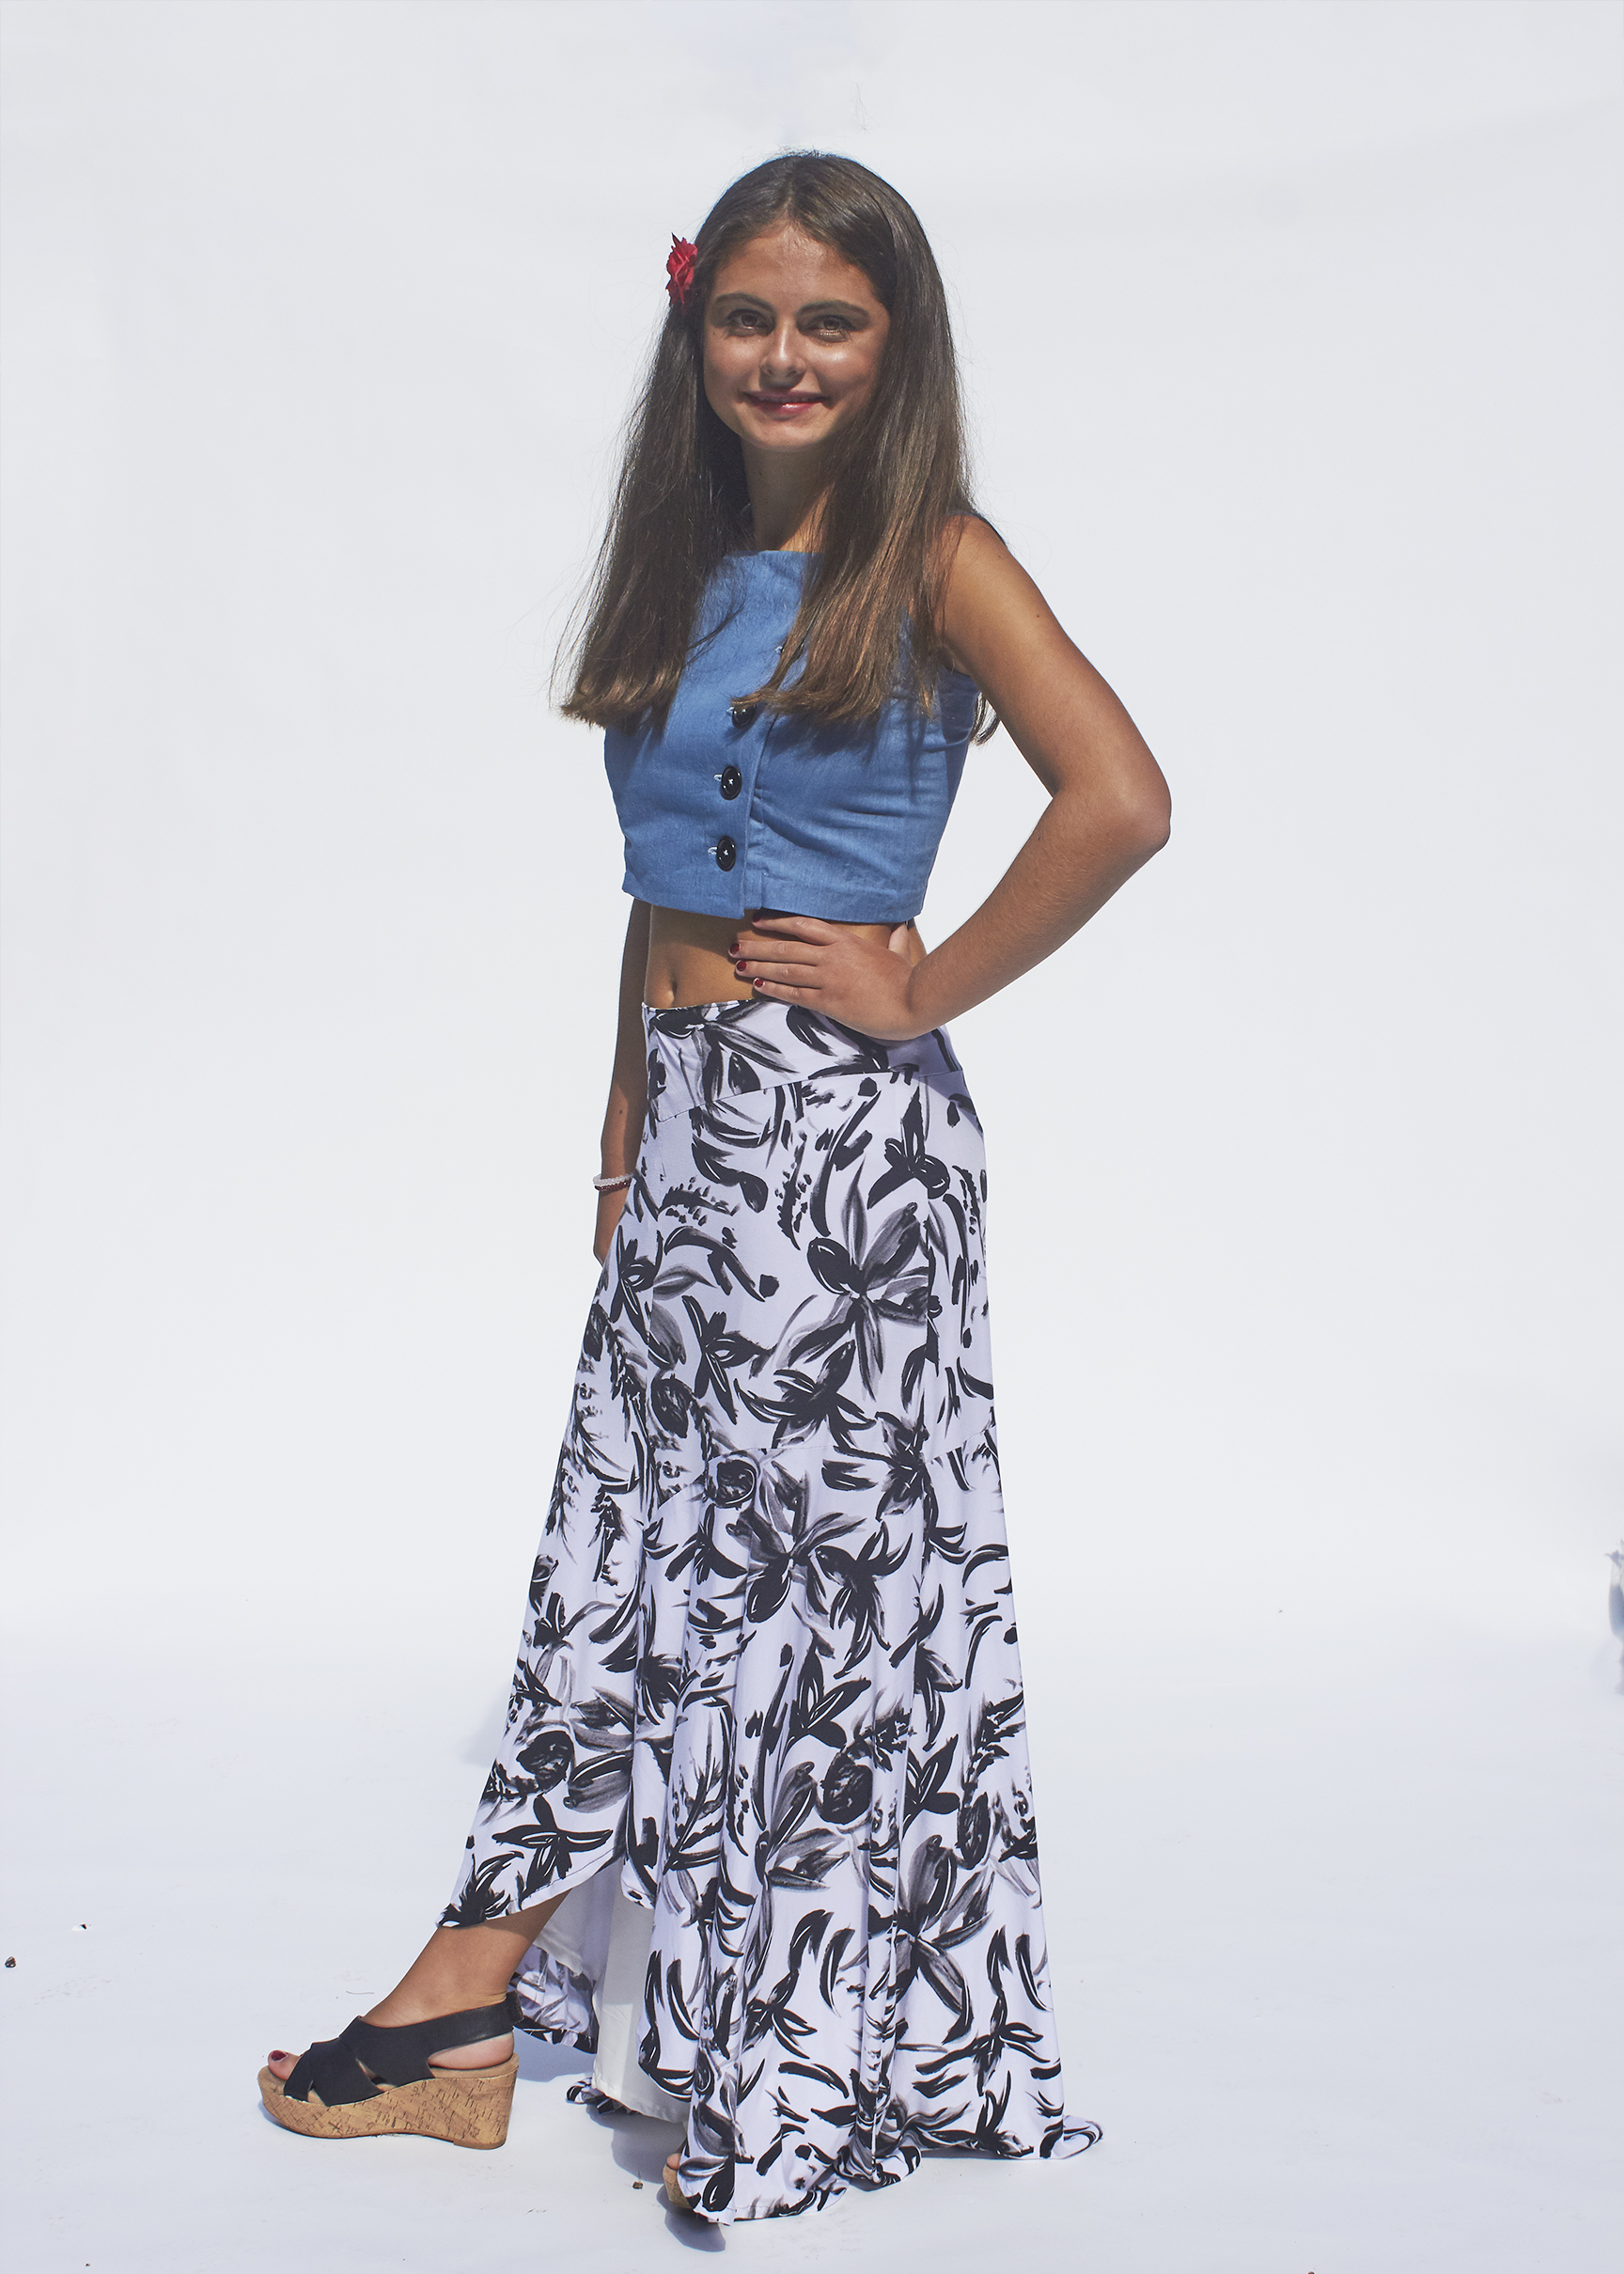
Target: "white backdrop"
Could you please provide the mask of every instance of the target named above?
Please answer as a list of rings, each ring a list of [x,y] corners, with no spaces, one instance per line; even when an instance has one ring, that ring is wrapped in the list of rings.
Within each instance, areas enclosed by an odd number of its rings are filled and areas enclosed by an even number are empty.
[[[332,2164],[255,2119],[252,2066],[385,1987],[445,1895],[500,1706],[593,1269],[586,1244],[624,902],[596,737],[548,714],[551,650],[595,541],[631,380],[662,312],[664,251],[737,172],[787,145],[845,149],[891,178],[919,210],[949,283],[974,407],[982,503],[1138,719],[1175,789],[1173,845],[1078,942],[956,1034],[989,1125],[1000,1406],[1071,2098],[1108,2140],[1062,2176],[934,2166],[899,2194],[726,2242],[774,2265],[831,2248],[874,2265],[928,2231],[946,2266],[1021,2235],[1035,2263],[1127,2273],[1598,2267],[1619,1717],[1604,1608],[1619,1459],[1617,472],[1619,8],[1585,0],[1101,0],[1099,5],[514,0],[14,0],[7,11],[7,1162],[13,1844],[5,1984],[32,2060],[198,2062],[212,2127],[120,2097],[63,2141],[13,2079],[39,2266],[266,2266],[321,2226],[338,2265],[448,2266],[451,2235],[589,2245],[608,2268],[680,2242],[629,2199],[641,2145],[558,2105],[570,2065],[533,2062],[532,2138],[491,2163],[410,2141]],[[974,756],[922,922],[936,938],[981,897],[1038,811],[1038,790],[1006,739]]]

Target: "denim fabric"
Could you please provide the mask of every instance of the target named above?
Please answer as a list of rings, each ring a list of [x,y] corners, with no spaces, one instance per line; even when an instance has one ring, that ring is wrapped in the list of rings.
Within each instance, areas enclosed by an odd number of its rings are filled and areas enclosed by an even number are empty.
[[[831,726],[761,711],[737,720],[732,706],[769,677],[796,612],[810,554],[767,552],[730,557],[706,596],[693,654],[664,724],[606,732],[604,760],[625,839],[625,891],[655,905],[729,917],[766,908],[846,921],[899,921],[917,915],[961,775],[977,694],[961,674],[945,675],[929,716],[900,698],[863,727]]]

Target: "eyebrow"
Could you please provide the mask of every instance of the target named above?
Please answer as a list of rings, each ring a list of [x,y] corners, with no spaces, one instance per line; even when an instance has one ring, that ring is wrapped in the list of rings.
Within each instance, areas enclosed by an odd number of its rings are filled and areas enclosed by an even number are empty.
[[[804,304],[795,310],[796,317],[801,319],[822,312],[832,312],[853,317],[865,321],[869,321],[870,312],[857,305],[835,299],[826,299]],[[747,305],[772,314],[775,313],[772,304],[747,291],[734,290],[717,296],[715,306]]]

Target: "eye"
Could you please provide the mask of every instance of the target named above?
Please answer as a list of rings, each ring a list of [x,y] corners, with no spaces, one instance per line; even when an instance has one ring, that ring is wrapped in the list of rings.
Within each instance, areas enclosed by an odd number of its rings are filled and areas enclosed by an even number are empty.
[[[723,320],[723,328],[728,333],[742,334],[763,331],[766,327],[766,320],[758,311],[743,308],[737,308],[728,312]]]

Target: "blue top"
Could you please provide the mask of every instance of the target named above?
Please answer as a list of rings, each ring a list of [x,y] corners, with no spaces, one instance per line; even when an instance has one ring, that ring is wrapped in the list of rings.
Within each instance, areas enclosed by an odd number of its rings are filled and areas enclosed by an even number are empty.
[[[838,921],[902,921],[919,913],[942,834],[961,776],[976,700],[976,685],[960,673],[944,674],[929,715],[901,695],[862,725],[833,725],[742,705],[736,699],[768,680],[800,603],[808,553],[764,552],[729,557],[706,593],[695,636],[716,635],[693,653],[664,723],[605,732],[605,763],[625,839],[625,891],[654,905],[734,918],[764,907]]]

